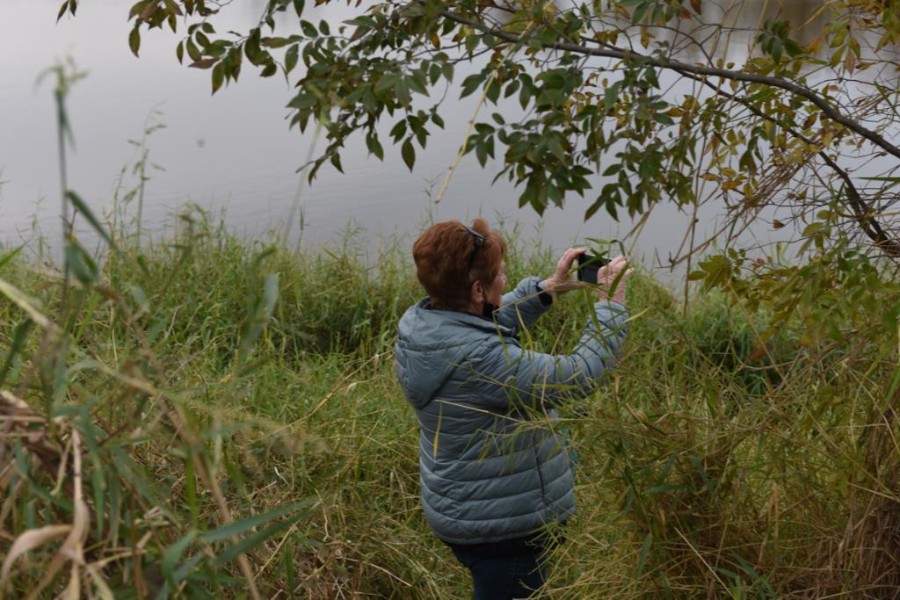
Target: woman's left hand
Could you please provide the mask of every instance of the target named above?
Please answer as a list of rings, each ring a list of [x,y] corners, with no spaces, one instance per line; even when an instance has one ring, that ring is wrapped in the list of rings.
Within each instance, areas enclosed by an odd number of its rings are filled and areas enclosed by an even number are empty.
[[[585,284],[576,280],[573,276],[572,267],[577,257],[585,252],[587,248],[569,248],[558,261],[556,267],[554,274],[540,283],[540,287],[545,291],[557,294],[585,287]]]

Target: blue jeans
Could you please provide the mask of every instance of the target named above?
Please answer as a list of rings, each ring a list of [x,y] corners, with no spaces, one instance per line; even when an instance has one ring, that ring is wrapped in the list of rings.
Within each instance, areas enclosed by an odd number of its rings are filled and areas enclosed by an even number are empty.
[[[541,561],[542,550],[537,548],[521,551],[511,554],[487,555],[481,552],[472,552],[459,545],[450,545],[452,550],[459,561],[470,570],[474,584],[474,593],[473,600],[511,600],[515,598],[531,598],[536,590],[542,586],[545,580],[545,569]]]

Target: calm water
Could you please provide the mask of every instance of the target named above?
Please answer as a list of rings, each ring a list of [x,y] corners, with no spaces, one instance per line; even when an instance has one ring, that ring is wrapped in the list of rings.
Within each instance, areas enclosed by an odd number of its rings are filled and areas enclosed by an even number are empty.
[[[51,79],[37,85],[38,74],[67,56],[89,75],[75,86],[67,103],[76,146],[69,156],[69,187],[77,191],[98,213],[108,212],[125,168],[124,184],[130,188],[137,180],[128,168],[140,155],[130,140],[140,139],[149,122],[166,125],[147,138],[150,161],[155,165],[148,173],[144,213],[144,226],[155,231],[164,230],[179,210],[190,203],[224,214],[228,227],[251,239],[284,225],[293,213],[291,241],[312,245],[336,240],[352,223],[362,227],[369,246],[390,235],[414,236],[429,219],[470,218],[482,214],[494,222],[518,223],[524,236],[559,249],[587,237],[624,237],[634,223],[615,223],[604,213],[585,223],[581,217],[589,202],[571,195],[565,210],[551,209],[541,219],[529,209],[518,210],[515,191],[505,182],[490,185],[499,164],[480,169],[473,156],[464,158],[441,204],[432,201],[462,141],[462,133],[475,108],[476,98],[467,98],[446,111],[447,131],[430,136],[428,150],[418,156],[415,173],[410,174],[396,153],[388,149],[385,163],[369,157],[361,140],[343,156],[344,176],[325,166],[310,188],[295,171],[319,144],[312,130],[303,135],[287,129],[285,105],[292,92],[282,78],[260,79],[248,67],[240,83],[211,96],[208,72],[179,67],[173,54],[177,39],[168,32],[143,36],[140,60],[132,56],[127,46],[127,3],[123,0],[85,0],[76,19],[66,17],[56,24],[57,0],[0,0],[0,182],[0,241],[34,247],[35,227],[51,240],[59,237],[59,182],[55,118]],[[667,206],[659,206],[639,235],[629,239],[629,250],[649,269],[679,251],[688,218]],[[257,20],[263,2],[244,0],[226,7],[216,28],[244,29]],[[788,16],[798,23],[812,15],[818,2],[791,2]],[[319,7],[319,17],[340,20],[351,14],[345,5]],[[712,231],[719,220],[715,206],[701,212],[701,231]],[[742,19],[759,19],[759,3],[749,2]],[[769,228],[761,224],[748,239],[770,240]],[[747,39],[732,38],[732,48],[746,54]]]

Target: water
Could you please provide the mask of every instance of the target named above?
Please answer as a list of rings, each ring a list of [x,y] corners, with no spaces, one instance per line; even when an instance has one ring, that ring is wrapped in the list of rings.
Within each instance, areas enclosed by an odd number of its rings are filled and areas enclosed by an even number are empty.
[[[338,239],[352,223],[361,226],[370,245],[387,236],[413,237],[428,221],[483,215],[493,222],[518,223],[523,236],[560,249],[588,237],[623,238],[635,222],[614,223],[604,212],[582,221],[589,200],[570,195],[565,209],[550,208],[541,219],[529,208],[517,209],[517,193],[505,180],[490,184],[500,165],[491,162],[482,170],[473,156],[464,157],[441,203],[433,199],[460,146],[465,125],[475,109],[477,98],[466,98],[444,113],[448,130],[431,135],[427,151],[418,154],[415,172],[409,172],[387,140],[385,163],[369,156],[361,139],[343,156],[344,175],[325,165],[311,187],[295,172],[321,144],[311,127],[305,135],[287,128],[285,107],[292,90],[281,78],[260,79],[248,66],[240,82],[211,95],[208,72],[180,67],[175,60],[176,37],[167,31],[143,35],[139,60],[128,51],[127,1],[90,0],[80,4],[77,18],[65,17],[56,24],[57,0],[0,0],[0,125],[2,129],[0,148],[0,241],[35,248],[36,230],[52,241],[59,238],[59,174],[52,80],[36,85],[39,73],[68,56],[89,75],[73,87],[67,106],[76,144],[68,163],[69,185],[99,214],[109,213],[117,187],[133,188],[138,178],[128,169],[141,157],[141,149],[128,140],[140,140],[149,124],[165,125],[145,139],[150,161],[143,216],[145,228],[162,231],[189,202],[223,215],[229,228],[251,240],[290,222],[290,241],[312,246]],[[648,268],[664,269],[668,258],[683,251],[689,216],[661,204],[628,243],[630,253]],[[259,18],[262,1],[236,2],[221,13],[216,28],[244,30]],[[707,206],[700,212],[700,234],[714,231],[721,220],[720,208]],[[350,11],[344,4],[319,7],[317,17],[342,20]],[[794,20],[814,15],[815,2],[793,2]],[[772,232],[763,223],[747,235],[747,241],[772,239]],[[736,37],[728,41],[738,49],[749,41]],[[751,2],[746,19],[759,19]]]

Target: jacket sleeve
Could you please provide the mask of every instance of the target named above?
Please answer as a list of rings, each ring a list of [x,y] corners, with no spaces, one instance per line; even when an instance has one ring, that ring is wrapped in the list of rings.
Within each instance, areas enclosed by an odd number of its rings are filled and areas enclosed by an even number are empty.
[[[525,349],[515,340],[502,339],[500,346],[486,353],[478,370],[483,374],[493,373],[496,387],[483,398],[489,408],[503,410],[515,407],[538,407],[558,404],[567,399],[587,397],[599,384],[605,372],[614,367],[621,353],[627,328],[627,313],[623,305],[610,301],[602,301],[595,304],[595,318],[589,319],[573,353],[566,355],[555,355],[540,353]]]
[[[501,308],[494,315],[495,320],[498,324],[511,330],[513,335],[518,335],[521,329],[531,327],[538,319],[542,315],[550,309],[550,305],[541,301],[538,286],[541,278],[535,277],[528,277],[520,282],[514,289],[503,296]]]

